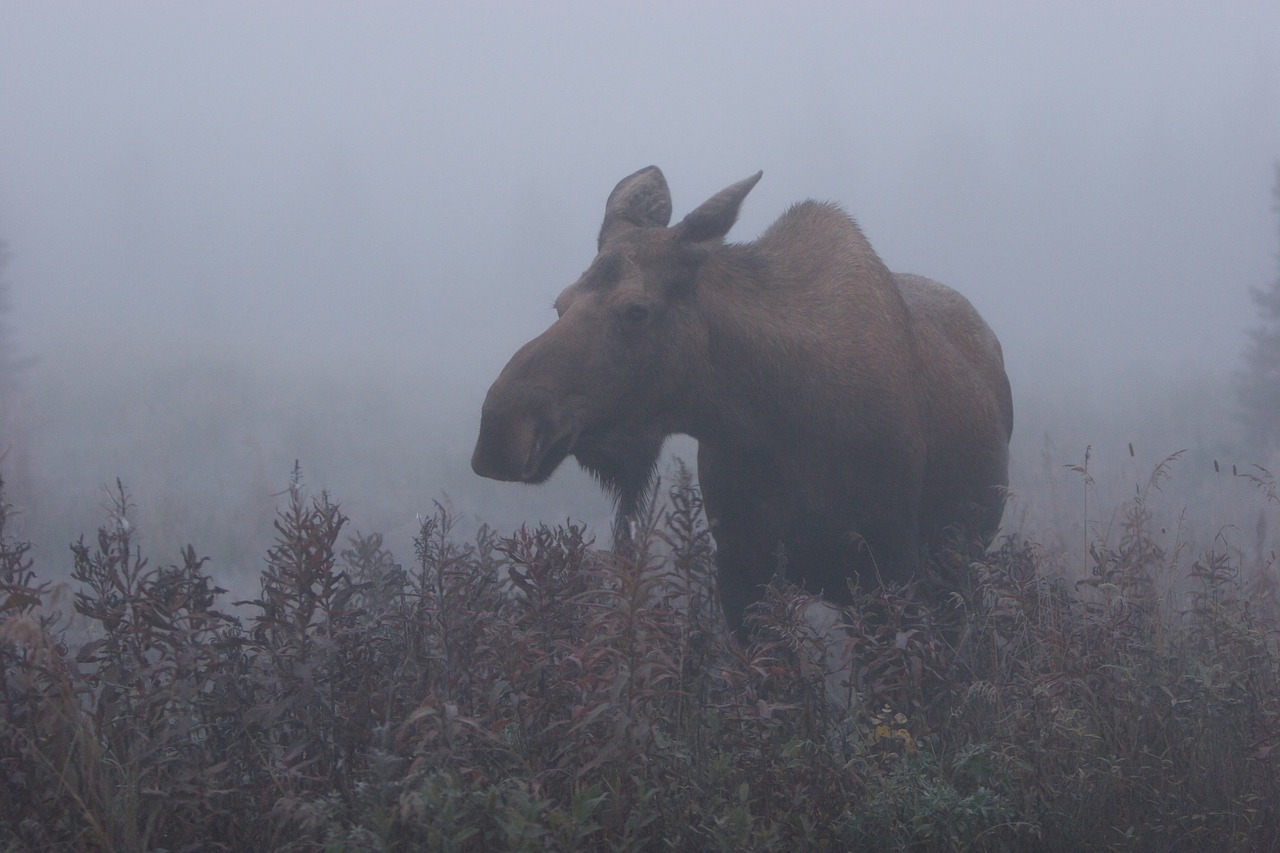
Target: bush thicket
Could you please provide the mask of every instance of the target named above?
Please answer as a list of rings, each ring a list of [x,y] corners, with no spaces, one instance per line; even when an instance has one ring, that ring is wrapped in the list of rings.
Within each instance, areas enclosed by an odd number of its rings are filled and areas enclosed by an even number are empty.
[[[936,554],[936,573],[904,588],[857,589],[824,630],[815,600],[777,580],[750,614],[751,643],[729,638],[718,615],[713,555],[697,489],[681,470],[620,555],[596,548],[583,528],[569,523],[459,540],[443,506],[421,521],[412,562],[401,563],[375,534],[358,533],[328,495],[308,496],[295,469],[254,599],[224,611],[205,560],[188,546],[177,564],[154,567],[141,555],[127,492],[118,485],[97,538],[73,544],[74,619],[56,589],[38,579],[26,545],[4,534],[7,509],[0,500],[0,847],[10,850],[368,850],[517,851],[1276,849],[1280,844],[1280,656],[1266,610],[1242,590],[1239,561],[1228,549],[1190,559],[1168,552],[1148,523],[1147,492],[1138,493],[1117,540],[1094,543],[1092,577],[1076,585],[1055,574],[1038,546],[1008,537],[988,554]],[[1174,569],[1190,590],[1178,607],[1160,589]]]

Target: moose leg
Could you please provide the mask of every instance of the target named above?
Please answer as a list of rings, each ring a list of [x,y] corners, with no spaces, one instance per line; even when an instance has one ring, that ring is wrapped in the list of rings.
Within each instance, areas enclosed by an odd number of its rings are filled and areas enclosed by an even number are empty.
[[[717,535],[717,558],[719,596],[728,628],[741,640],[748,636],[744,626],[746,609],[763,598],[765,587],[774,576],[778,564],[777,541],[770,544],[749,535],[739,535],[740,531],[726,530],[722,524]]]
[[[724,615],[729,628],[741,639],[745,639],[744,621],[746,609],[764,596],[763,588],[773,577],[779,564],[780,530],[777,515],[753,495],[769,495],[771,490],[760,482],[760,468],[752,466],[729,465],[722,456],[702,445],[698,455],[699,478],[710,530],[716,542],[717,585]]]

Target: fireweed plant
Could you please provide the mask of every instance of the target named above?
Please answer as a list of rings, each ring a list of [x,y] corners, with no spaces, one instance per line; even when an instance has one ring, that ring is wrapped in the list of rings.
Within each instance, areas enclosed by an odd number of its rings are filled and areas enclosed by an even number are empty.
[[[412,561],[401,563],[377,534],[360,533],[328,494],[309,495],[296,467],[281,499],[256,598],[224,605],[207,561],[187,546],[174,564],[156,565],[143,556],[127,490],[117,483],[96,536],[72,544],[71,596],[39,578],[27,545],[5,532],[11,513],[0,498],[0,847],[6,850],[516,851],[1274,849],[1280,845],[1280,664],[1275,632],[1274,553],[1251,561],[1223,535],[1217,549],[1190,555],[1177,534],[1152,525],[1150,509],[1178,459],[1166,459],[1089,544],[1089,576],[1070,580],[1047,549],[1011,535],[986,554],[962,547],[931,556],[929,573],[902,587],[853,586],[851,605],[834,609],[788,585],[783,553],[777,577],[749,614],[750,642],[730,638],[719,614],[712,540],[691,474],[679,466],[616,552],[573,523],[459,537],[445,505],[420,518]],[[1277,501],[1274,477],[1249,469],[1263,504]],[[1087,489],[1093,476],[1087,460],[1075,469]]]

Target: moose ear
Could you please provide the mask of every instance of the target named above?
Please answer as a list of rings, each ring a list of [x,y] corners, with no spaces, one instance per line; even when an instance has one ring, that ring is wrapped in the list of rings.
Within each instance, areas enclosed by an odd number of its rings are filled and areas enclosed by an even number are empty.
[[[688,242],[700,242],[722,238],[726,235],[738,217],[739,209],[745,197],[760,180],[764,172],[760,171],[754,175],[736,183],[720,191],[686,216],[676,227],[678,238]]]
[[[607,201],[605,214],[598,240],[598,249],[602,249],[607,241],[622,232],[635,227],[667,227],[672,213],[672,203],[668,187],[660,168],[650,165],[621,180],[612,191]]]

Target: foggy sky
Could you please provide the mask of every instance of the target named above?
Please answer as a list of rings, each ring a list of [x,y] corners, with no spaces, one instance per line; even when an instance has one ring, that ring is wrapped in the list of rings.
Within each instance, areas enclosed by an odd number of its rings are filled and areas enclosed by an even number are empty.
[[[551,298],[589,262],[604,198],[619,177],[652,162],[667,171],[679,215],[721,187],[761,168],[766,172],[732,238],[749,239],[801,197],[832,199],[849,208],[892,269],[930,274],[968,293],[1004,340],[1013,371],[1047,351],[1097,371],[1125,361],[1235,360],[1240,329],[1253,319],[1245,291],[1274,273],[1274,222],[1268,205],[1273,162],[1280,157],[1280,8],[1275,4],[885,4],[845,5],[669,4],[642,11],[620,4],[206,4],[5,2],[0,39],[0,232],[11,245],[16,327],[27,350],[46,353],[74,337],[133,335],[159,349],[173,340],[293,358],[316,349],[378,371],[391,359],[430,382],[487,379],[525,337],[549,323]]]
[[[1191,369],[1228,374],[1255,319],[1247,291],[1276,274],[1276,228],[1270,192],[1280,148],[1280,3],[1120,3],[604,4],[62,3],[0,1],[0,237],[10,244],[11,325],[21,351],[37,356],[36,382],[89,371],[123,383],[144,363],[203,356],[395,384],[428,411],[421,432],[474,430],[484,390],[513,351],[554,319],[550,302],[590,262],[606,195],[620,177],[653,162],[667,173],[678,217],[722,187],[763,168],[731,239],[752,239],[792,203],[808,196],[842,203],[892,269],[932,276],[966,293],[1002,339],[1016,395],[1088,394],[1118,377],[1159,378]]]

